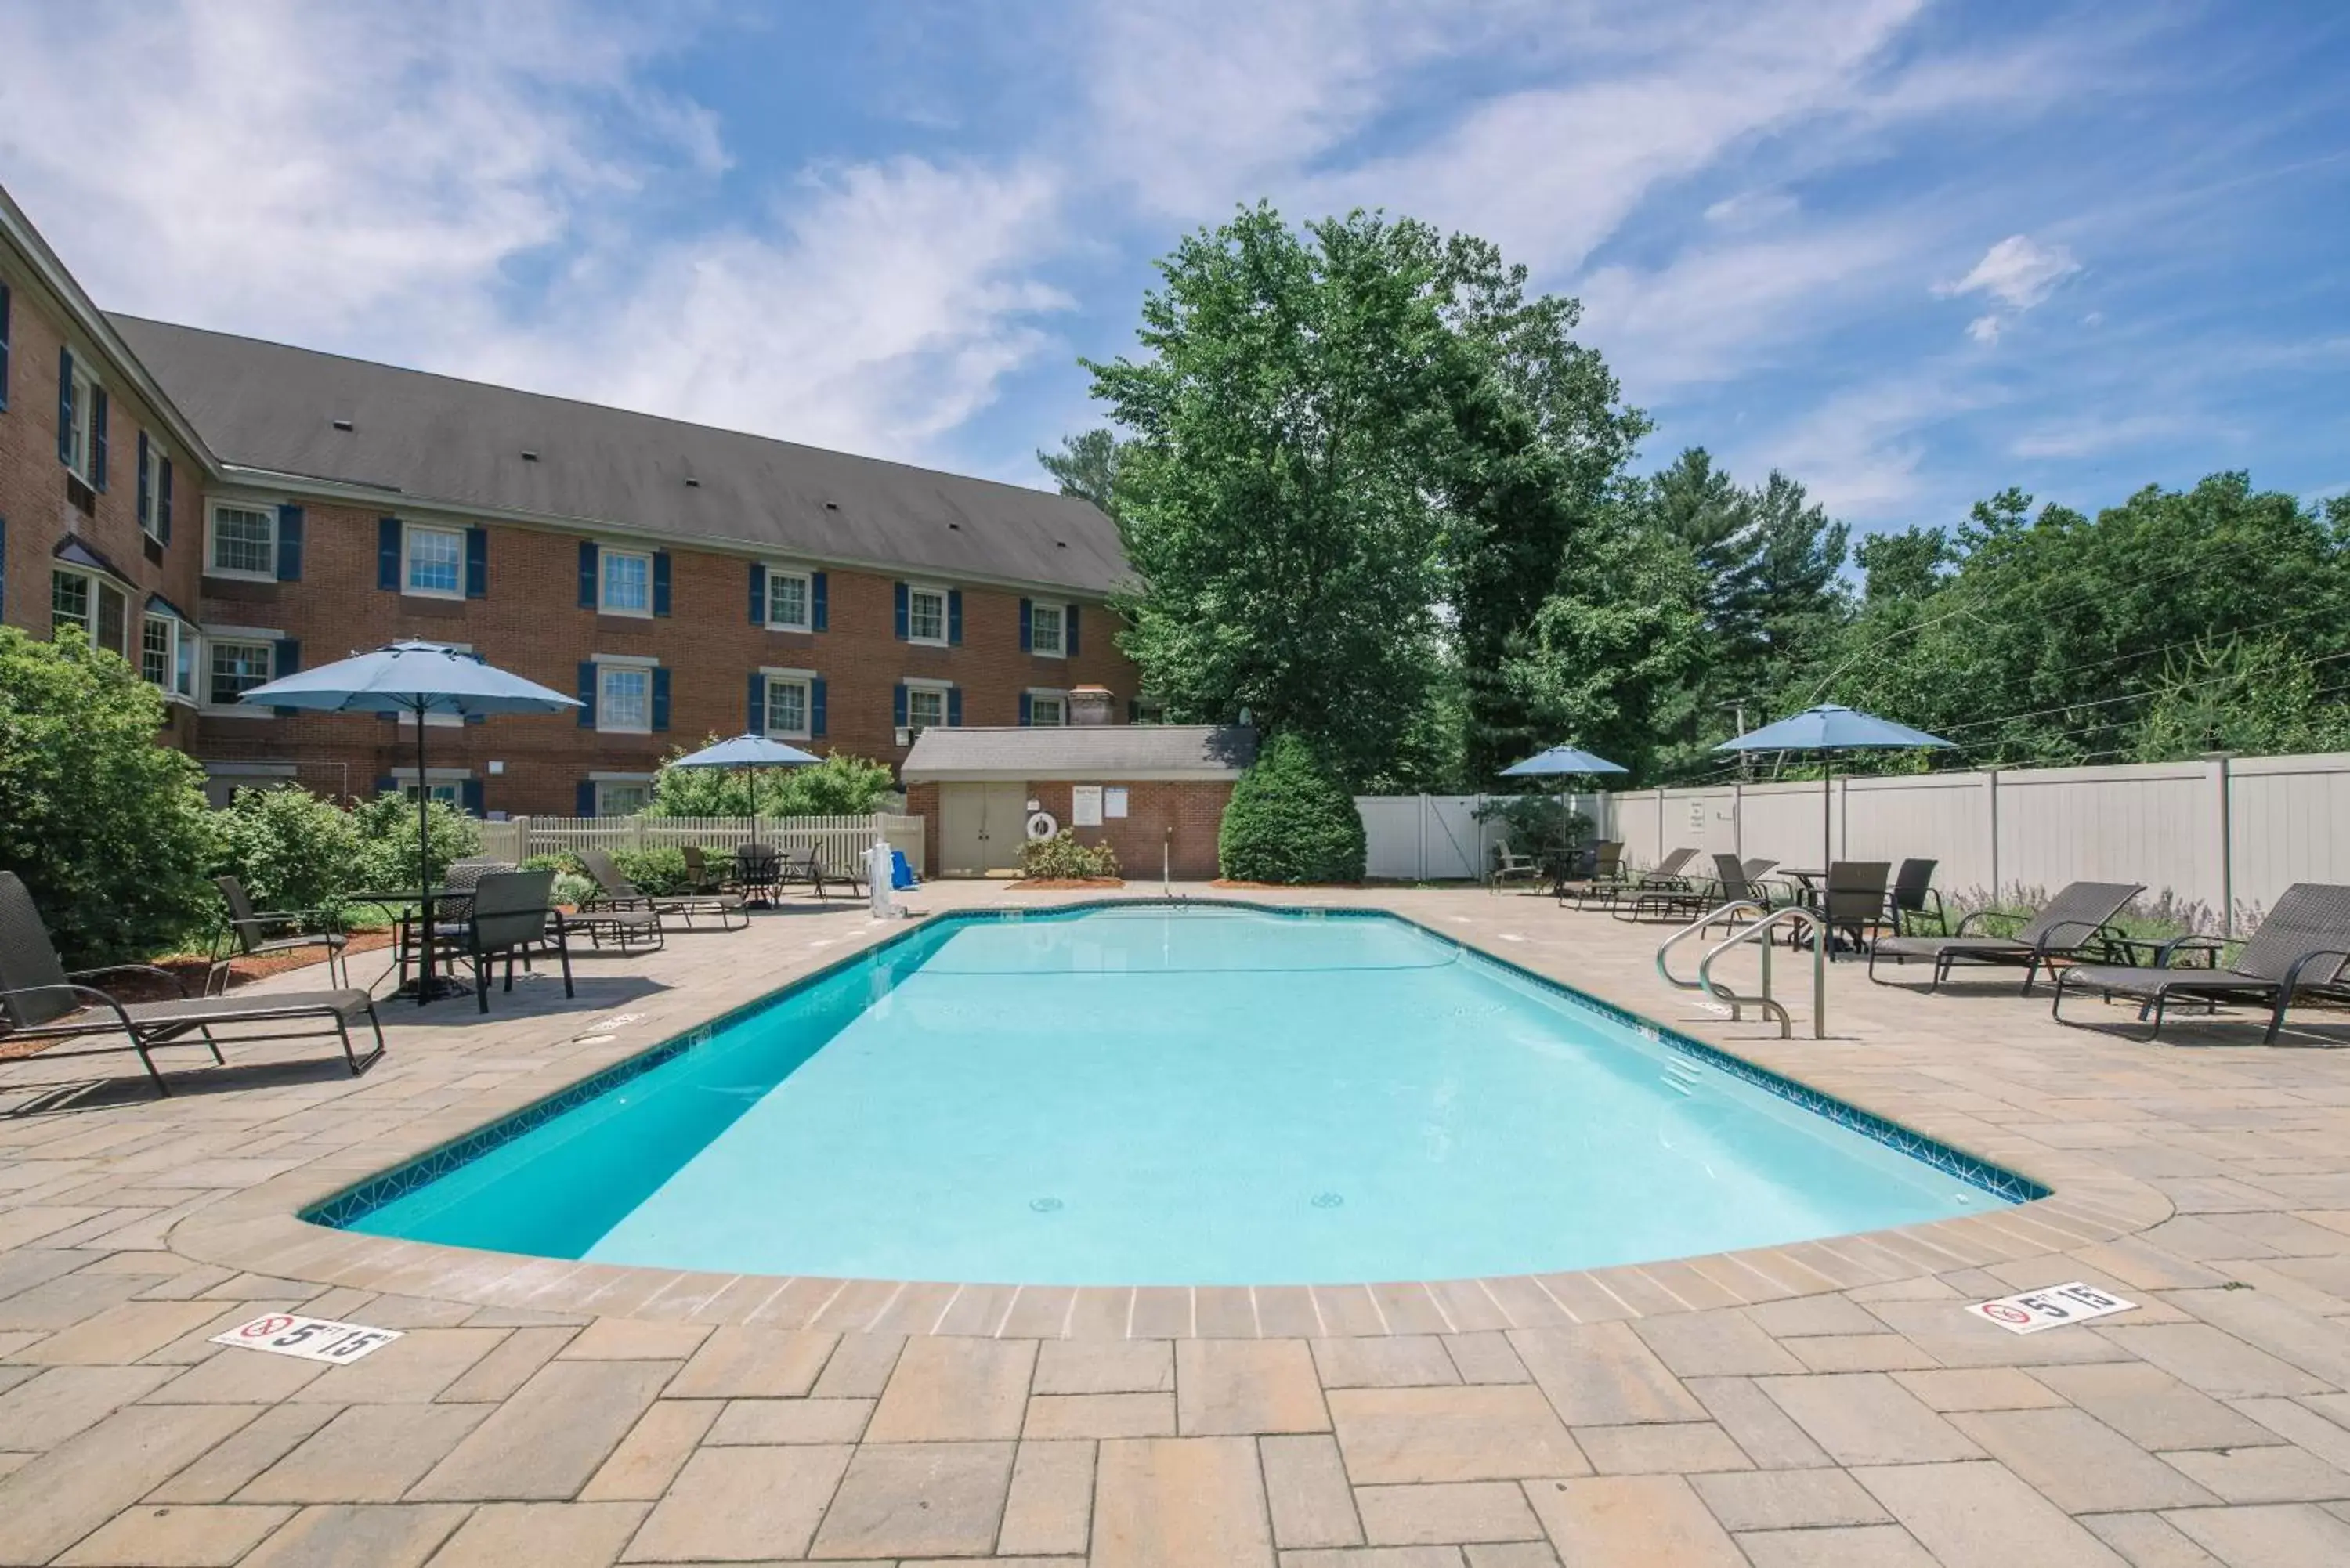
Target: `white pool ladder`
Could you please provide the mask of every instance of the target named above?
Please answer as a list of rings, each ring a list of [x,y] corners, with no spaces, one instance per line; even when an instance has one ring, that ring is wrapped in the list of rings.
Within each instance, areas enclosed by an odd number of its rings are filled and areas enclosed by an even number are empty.
[[[1733,1022],[1742,1020],[1743,1008],[1752,1005],[1765,1020],[1778,1023],[1783,1039],[1792,1036],[1792,1018],[1786,1007],[1773,995],[1773,930],[1783,926],[1807,929],[1812,939],[1813,973],[1812,1035],[1816,1039],[1825,1038],[1825,986],[1828,944],[1832,939],[1819,915],[1809,909],[1791,905],[1773,911],[1750,900],[1738,899],[1722,904],[1669,936],[1657,951],[1656,965],[1660,977],[1677,989],[1698,992],[1727,1005]],[[1757,995],[1744,996],[1710,975],[1713,961],[1731,948],[1751,940],[1760,942],[1760,988]],[[1672,973],[1669,955],[1679,943],[1719,922],[1731,926],[1729,935],[1704,952],[1694,979],[1685,980]],[[1739,919],[1754,916],[1749,924],[1737,925]]]

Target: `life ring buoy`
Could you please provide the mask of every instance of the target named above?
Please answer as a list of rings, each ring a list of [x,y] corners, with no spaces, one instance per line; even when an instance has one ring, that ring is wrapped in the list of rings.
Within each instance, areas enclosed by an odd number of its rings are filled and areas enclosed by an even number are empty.
[[[1030,815],[1026,821],[1026,836],[1032,841],[1041,841],[1053,838],[1059,830],[1057,821],[1048,811],[1037,810]]]

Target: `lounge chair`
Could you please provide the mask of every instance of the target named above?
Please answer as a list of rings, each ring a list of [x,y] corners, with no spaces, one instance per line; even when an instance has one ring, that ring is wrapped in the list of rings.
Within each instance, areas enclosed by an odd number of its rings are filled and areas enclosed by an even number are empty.
[[[0,1019],[8,1023],[10,1039],[73,1038],[120,1033],[128,1044],[110,1047],[40,1053],[31,1059],[50,1060],[130,1050],[136,1052],[160,1095],[169,1096],[171,1088],[153,1061],[153,1049],[167,1044],[202,1044],[224,1065],[214,1026],[315,1021],[332,1024],[327,1029],[232,1036],[230,1041],[338,1036],[353,1075],[362,1073],[383,1054],[384,1044],[372,999],[363,989],[338,989],[258,995],[187,996],[178,976],[152,966],[131,964],[68,972],[64,970],[29,893],[15,872],[0,872]],[[129,973],[159,977],[182,992],[179,999],[124,1003],[90,981],[103,975]],[[351,1045],[350,1023],[363,1015],[374,1033],[375,1049],[361,1057]]]
[[[2062,1023],[2060,1008],[2066,992],[2091,990],[2141,999],[2140,1019],[2152,1015],[2150,1040],[2158,1037],[2168,1000],[2176,995],[2208,1002],[2269,1005],[2272,1010],[2262,1041],[2274,1043],[2293,997],[2303,992],[2350,997],[2350,988],[2340,983],[2350,961],[2350,885],[2295,884],[2286,889],[2228,968],[2169,967],[2178,943],[2165,944],[2158,966],[2084,965],[2070,967],[2057,976],[2051,1015]]]
[[[261,957],[323,949],[330,984],[348,984],[347,936],[340,931],[312,929],[328,922],[324,911],[256,911],[239,877],[224,875],[213,879],[228,913],[221,937],[234,945],[236,956]],[[213,951],[213,972],[224,982],[228,973],[225,961],[231,956],[217,940]]]
[[[505,959],[504,991],[512,992],[515,959],[536,952],[551,952],[559,959],[567,999],[575,995],[567,937],[570,923],[553,915],[553,888],[556,873],[551,870],[498,872],[482,877],[474,885],[466,918],[462,923],[436,927],[433,939],[442,951],[472,963],[480,1012],[488,1012],[489,973],[497,957]]]
[[[1561,877],[1553,885],[1553,896],[1563,905],[1572,898],[1579,908],[1586,907],[1595,900],[1606,904],[1628,885],[1622,871],[1621,856],[1624,846],[1619,841],[1599,841],[1594,846],[1589,873],[1579,877],[1565,875],[1569,861],[1560,861]]]
[[[1489,888],[1502,886],[1513,881],[1532,881],[1540,879],[1544,865],[1543,857],[1518,854],[1503,840],[1493,846],[1493,864],[1487,873],[1486,883]]]
[[[847,885],[851,897],[857,896],[864,878],[854,871],[844,871],[826,865],[818,848],[813,846],[804,851],[784,853],[778,856],[774,870],[775,886],[811,885],[816,898],[827,898],[827,880]]]
[[[1690,884],[1685,869],[1700,852],[1694,847],[1683,846],[1673,850],[1654,867],[1631,873],[1629,879],[1636,888],[1686,888]]]
[[[2073,958],[2106,935],[2112,920],[2143,888],[2143,885],[2076,882],[2064,888],[2012,938],[1970,934],[1969,928],[1992,912],[1980,909],[1961,919],[1956,932],[1948,936],[1897,936],[1881,938],[1870,947],[1869,978],[1877,980],[1875,971],[1879,959],[1929,961],[1935,966],[1929,991],[1937,989],[1955,963],[2021,965],[2026,970],[2022,992],[2028,994],[2043,968],[2054,971],[2053,959]]]
[[[598,897],[580,911],[590,918],[603,910],[649,909],[663,916],[677,915],[692,929],[697,916],[715,918],[719,930],[746,928],[749,920],[743,899],[734,893],[648,896],[619,874],[608,854],[600,850],[581,850],[579,858],[600,890]]]
[[[687,845],[681,850],[687,869],[688,891],[697,895],[720,895],[731,891],[726,883],[726,879],[710,866],[705,850],[699,846]]]
[[[1792,894],[1763,880],[1763,874],[1778,863],[1770,858],[1755,858],[1742,862],[1730,854],[1715,855],[1716,876],[1709,886],[1705,909],[1713,909],[1742,900],[1771,912],[1793,902]],[[1733,922],[1726,917],[1721,923],[1727,927]]]
[[[1895,935],[1906,935],[1912,925],[1921,923],[1930,910],[1937,935],[1949,933],[1948,915],[1940,896],[1930,884],[1939,862],[1933,859],[1906,858],[1896,874],[1887,909]]]

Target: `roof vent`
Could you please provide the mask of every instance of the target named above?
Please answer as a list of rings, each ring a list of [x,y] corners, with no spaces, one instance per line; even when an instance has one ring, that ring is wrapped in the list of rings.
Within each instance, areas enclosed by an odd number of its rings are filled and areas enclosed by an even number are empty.
[[[1056,547],[1064,549],[1068,547],[1066,541],[1055,541]]]
[[[686,486],[690,488],[700,488],[702,483],[697,477],[687,477],[684,482]]]
[[[538,462],[540,455],[538,452],[525,449],[521,452],[520,455],[523,460],[528,462]]]
[[[825,510],[837,512],[839,508],[837,502],[827,501],[824,504]]]
[[[331,420],[332,428],[339,431],[348,432],[354,431],[354,423],[351,420],[345,418],[336,418]]]
[[[961,526],[959,523],[955,522],[950,522],[947,526],[951,530],[959,531]]]

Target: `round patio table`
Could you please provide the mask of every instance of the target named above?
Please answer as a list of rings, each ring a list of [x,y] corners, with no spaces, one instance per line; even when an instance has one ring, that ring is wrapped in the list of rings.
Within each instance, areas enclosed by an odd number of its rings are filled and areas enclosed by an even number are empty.
[[[396,987],[393,995],[414,995],[420,1007],[433,999],[471,994],[472,987],[465,981],[435,971],[432,930],[434,907],[442,899],[452,896],[471,898],[470,888],[453,893],[445,888],[433,888],[421,893],[413,889],[363,891],[346,895],[345,903],[373,907],[383,910],[396,926],[395,955],[407,944],[411,923],[421,923],[417,977]]]

